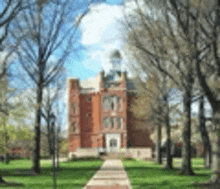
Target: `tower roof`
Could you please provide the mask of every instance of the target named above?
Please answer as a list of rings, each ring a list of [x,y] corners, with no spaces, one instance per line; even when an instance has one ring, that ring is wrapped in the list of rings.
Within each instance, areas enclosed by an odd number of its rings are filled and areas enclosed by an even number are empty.
[[[119,50],[113,50],[110,55],[110,59],[116,59],[114,58],[121,59],[122,58],[121,54]]]

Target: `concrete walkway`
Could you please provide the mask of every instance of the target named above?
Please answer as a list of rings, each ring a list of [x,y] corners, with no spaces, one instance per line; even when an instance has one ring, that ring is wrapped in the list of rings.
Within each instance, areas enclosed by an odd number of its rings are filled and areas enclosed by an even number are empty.
[[[126,172],[122,163],[121,160],[115,159],[110,159],[105,161],[101,167],[86,185],[83,189],[132,189],[131,185]]]

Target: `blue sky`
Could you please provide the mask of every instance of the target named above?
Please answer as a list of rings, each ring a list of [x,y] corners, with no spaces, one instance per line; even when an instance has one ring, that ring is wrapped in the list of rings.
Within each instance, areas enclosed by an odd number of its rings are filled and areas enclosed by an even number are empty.
[[[78,76],[81,81],[87,78],[92,77],[98,74],[102,67],[107,71],[110,66],[108,63],[108,55],[111,50],[118,49],[123,49],[123,45],[122,28],[120,25],[119,21],[122,20],[123,13],[122,12],[122,5],[119,5],[124,1],[118,0],[109,0],[104,3],[98,4],[90,7],[90,13],[85,17],[80,26],[81,35],[81,39],[79,41],[85,49],[80,52],[80,58],[69,58],[68,62],[66,62],[67,72],[68,77]]]
[[[124,20],[123,19],[123,8],[122,4],[123,0],[108,0],[104,3],[102,3],[91,6],[89,14],[82,20],[80,27],[81,37],[78,42],[83,46],[83,50],[79,51],[79,57],[72,55],[68,58],[65,64],[67,72],[67,77],[73,77],[78,76],[80,80],[84,80],[93,77],[98,74],[101,70],[102,67],[107,73],[110,68],[109,59],[109,55],[112,50],[117,49],[121,50],[122,55],[124,58],[122,68],[126,68],[130,76],[131,75],[130,71],[127,65],[126,57],[124,51],[123,27],[120,21]],[[63,114],[63,129],[67,128],[66,127],[66,108]],[[63,104],[66,104],[66,95],[64,90],[62,101]],[[198,107],[196,104],[193,107],[193,111],[197,111]]]
[[[107,71],[109,70],[110,66],[108,62],[108,56],[111,51],[115,49],[119,49],[123,50],[123,39],[122,35],[123,32],[119,23],[123,16],[122,9],[122,5],[119,5],[124,1],[118,0],[108,0],[104,3],[100,3],[92,6],[91,5],[89,14],[84,18],[79,28],[81,33],[81,38],[78,39],[78,43],[80,43],[84,48],[78,52],[78,58],[72,53],[69,57],[65,63],[66,68],[67,72],[67,77],[71,77],[78,76],[80,80],[84,80],[88,78],[93,77],[99,73],[102,67]],[[34,84],[30,82],[20,85],[16,79],[16,86],[20,88],[25,87],[30,87]],[[64,90],[62,99],[60,103],[66,105],[66,91]],[[66,108],[63,114],[63,127],[65,130],[66,124]],[[13,64],[12,70],[17,69],[18,64]],[[34,122],[34,111],[30,123]]]

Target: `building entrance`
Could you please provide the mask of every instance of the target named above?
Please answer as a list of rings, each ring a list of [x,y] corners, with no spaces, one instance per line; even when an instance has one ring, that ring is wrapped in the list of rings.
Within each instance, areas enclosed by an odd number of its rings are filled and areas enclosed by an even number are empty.
[[[110,152],[117,152],[117,140],[115,139],[111,139],[110,142]]]
[[[118,152],[121,146],[121,138],[120,134],[116,133],[108,133],[106,134],[105,135],[106,145],[106,149],[107,153],[114,152]]]

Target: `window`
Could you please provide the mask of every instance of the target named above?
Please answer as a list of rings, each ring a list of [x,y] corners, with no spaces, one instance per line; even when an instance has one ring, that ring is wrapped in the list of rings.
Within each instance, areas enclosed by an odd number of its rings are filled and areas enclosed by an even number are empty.
[[[124,110],[123,109],[123,98],[121,96],[119,101],[120,107],[120,111]]]
[[[72,122],[71,129],[72,127],[71,131],[72,129],[72,132],[76,132],[76,126],[75,122]]]
[[[111,102],[111,108],[112,112],[114,110],[116,110],[117,98],[116,96],[111,96],[110,100]]]
[[[108,128],[108,118],[103,118],[103,124],[105,129]]]
[[[113,110],[111,111],[117,110],[118,98],[117,96],[104,96],[103,99],[103,106],[104,110]]]
[[[114,127],[114,118],[110,118],[111,128],[112,130]]]
[[[110,142],[110,147],[117,147],[117,140],[115,139],[111,139]]]
[[[117,97],[117,103],[119,103],[121,98],[122,97]]]
[[[122,97],[117,97],[117,110],[121,111],[122,109],[122,105],[123,101]]]
[[[108,96],[104,96],[103,99],[103,106],[104,110],[109,110],[110,108],[110,100]]]
[[[111,110],[114,110],[114,103],[115,102],[111,101]],[[111,100],[112,100],[112,99],[111,98]]]
[[[122,118],[120,117],[118,117],[116,118],[117,122],[118,129],[121,129],[122,125]]]

